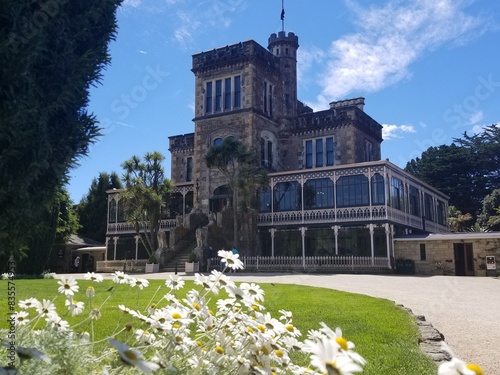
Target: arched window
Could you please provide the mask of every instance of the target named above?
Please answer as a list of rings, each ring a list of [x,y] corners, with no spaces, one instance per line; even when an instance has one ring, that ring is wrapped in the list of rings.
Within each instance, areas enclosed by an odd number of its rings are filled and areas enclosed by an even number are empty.
[[[301,210],[301,189],[300,184],[296,181],[292,181],[290,182],[282,182],[277,184],[274,189],[274,211],[282,211]]]
[[[223,139],[219,137],[217,138],[215,138],[213,142],[213,146],[219,146],[221,143],[222,145]]]
[[[384,205],[385,203],[384,179],[379,173],[375,173],[371,178],[371,193],[372,205]]]
[[[330,208],[334,207],[334,202],[333,183],[331,179],[327,178],[320,179],[309,180],[305,183],[304,188],[304,209],[326,208]]]
[[[368,178],[363,175],[356,175],[352,176],[343,176],[338,179],[336,188],[337,190],[337,207],[341,207],[360,206],[369,205],[369,199]]]

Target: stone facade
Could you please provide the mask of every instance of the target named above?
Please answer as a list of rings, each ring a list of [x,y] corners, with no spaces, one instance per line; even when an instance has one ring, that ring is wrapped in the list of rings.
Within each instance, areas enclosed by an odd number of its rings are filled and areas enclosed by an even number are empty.
[[[460,233],[440,234],[410,237],[395,238],[395,253],[396,259],[405,259],[413,261],[415,265],[415,273],[419,275],[444,275],[483,276],[489,275],[496,276],[497,272],[493,270],[487,270],[486,256],[494,256],[496,261],[500,263],[500,232],[491,232],[489,233]]]

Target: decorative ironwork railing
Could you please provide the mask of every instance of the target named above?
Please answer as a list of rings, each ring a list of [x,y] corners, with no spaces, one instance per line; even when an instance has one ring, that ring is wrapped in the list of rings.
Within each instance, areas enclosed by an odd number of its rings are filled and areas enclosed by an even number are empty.
[[[135,228],[133,224],[128,222],[123,222],[121,223],[108,223],[107,228],[107,234],[118,234],[135,233]],[[160,230],[174,228],[178,226],[178,221],[175,219],[161,219],[160,222]],[[149,225],[147,222],[142,230],[149,229]]]
[[[274,257],[266,256],[244,256],[240,258],[244,264],[246,270],[250,270],[263,271],[267,270],[271,271],[276,270],[302,270],[306,271],[333,270],[337,269],[346,271],[360,269],[387,269],[391,268],[390,261],[387,257],[372,257],[350,256],[308,256],[304,257],[298,256],[278,256]],[[211,268],[220,268],[220,258],[211,258]]]
[[[424,229],[421,218],[394,208],[385,206],[368,206],[364,207],[332,208],[326,209],[285,211],[281,212],[261,213],[258,216],[258,226],[265,226],[273,225],[278,226],[305,224],[332,223],[330,224],[354,222],[353,223],[387,220],[393,223],[402,224],[418,229]],[[436,232],[447,231],[447,227],[443,225],[430,221],[426,221],[426,230]]]

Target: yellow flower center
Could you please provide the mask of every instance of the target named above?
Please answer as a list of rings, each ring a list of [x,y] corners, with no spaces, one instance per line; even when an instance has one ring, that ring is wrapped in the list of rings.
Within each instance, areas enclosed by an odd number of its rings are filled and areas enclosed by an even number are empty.
[[[182,342],[183,340],[183,338],[179,336],[176,336],[175,338],[176,342]]]
[[[466,368],[475,372],[476,374],[477,375],[483,375],[483,373],[482,368],[475,364],[468,364],[467,363]]]
[[[126,360],[134,361],[138,361],[140,359],[136,352],[131,350],[127,350],[123,351],[123,354],[126,358]]]
[[[285,326],[286,330],[290,332],[294,332],[294,326],[290,324],[289,324]]]
[[[214,316],[214,312],[211,310],[208,311],[210,315]]]
[[[347,340],[341,337],[337,337],[336,340],[337,343],[342,349],[347,351],[348,349]]]
[[[218,353],[220,354],[224,354],[224,349],[220,346],[216,346],[214,350]]]
[[[265,355],[269,355],[270,352],[269,351],[266,347],[262,347],[261,350]]]
[[[281,350],[279,350],[279,349],[275,351],[275,354],[278,356],[276,357],[282,358],[284,354]]]
[[[197,346],[201,347],[203,345],[201,341],[197,340],[196,343]]]
[[[195,303],[192,304],[192,307],[196,309],[198,311],[200,311],[201,307],[199,304],[195,302]]]
[[[264,333],[266,329],[267,328],[262,325],[258,325],[257,328],[263,333]]]
[[[253,328],[249,327],[248,326],[246,330],[248,331],[246,332],[253,333],[254,332]]]
[[[172,327],[175,328],[180,328],[181,326],[181,324],[177,322],[173,324]]]
[[[182,317],[180,313],[176,312],[171,315],[173,319],[181,319],[181,317]]]

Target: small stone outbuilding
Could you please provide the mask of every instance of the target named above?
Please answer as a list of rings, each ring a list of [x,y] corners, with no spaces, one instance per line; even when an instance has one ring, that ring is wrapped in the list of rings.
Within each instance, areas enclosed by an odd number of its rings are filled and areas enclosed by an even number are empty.
[[[496,264],[500,262],[500,232],[491,232],[481,233],[470,232],[464,233],[431,234],[406,236],[395,238],[394,243],[396,266],[400,265],[399,270],[403,273],[422,275],[443,275],[470,276],[497,276],[500,271],[500,266]]]

